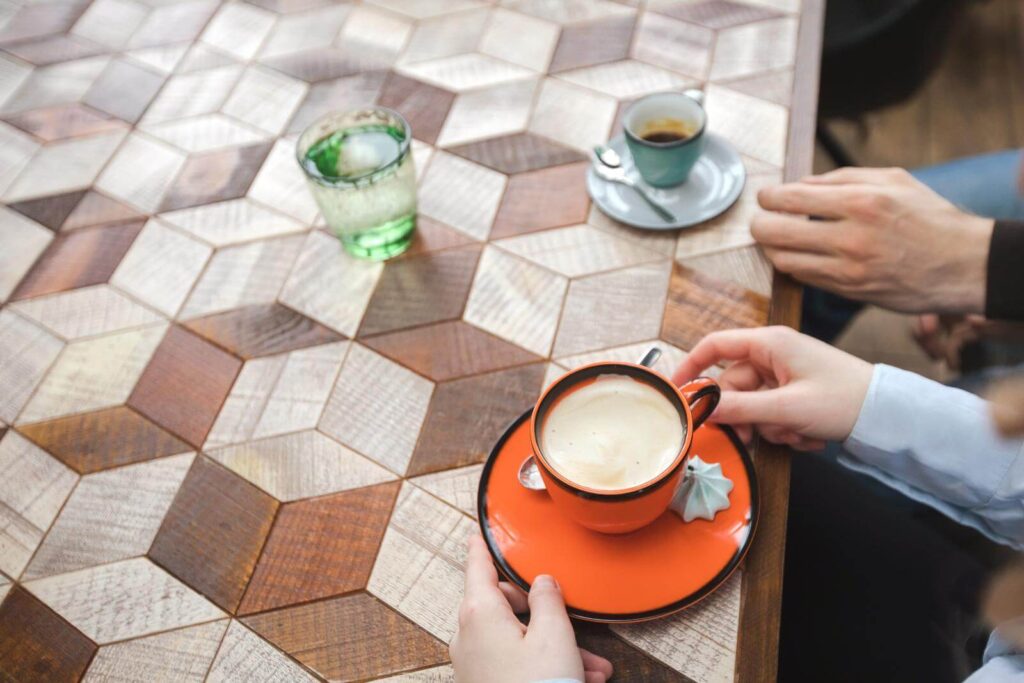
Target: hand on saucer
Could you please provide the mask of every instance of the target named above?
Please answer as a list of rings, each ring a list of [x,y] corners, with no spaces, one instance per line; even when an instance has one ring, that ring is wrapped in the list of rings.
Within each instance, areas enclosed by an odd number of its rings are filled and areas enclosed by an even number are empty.
[[[784,326],[723,331],[710,334],[698,343],[676,370],[673,379],[679,385],[701,374],[706,368],[723,361],[731,362],[717,380],[722,390],[721,400],[710,420],[732,425],[744,441],[749,441],[755,428],[767,441],[786,444],[800,450],[820,450],[828,440],[842,441],[848,437],[855,424],[872,378],[873,365]]]
[[[577,647],[574,632],[557,584],[551,576],[537,576],[528,597],[509,584],[501,584],[483,539],[478,534],[470,537],[466,571],[465,594],[459,610],[459,628],[450,645],[450,652],[457,682],[530,683],[552,679],[567,679],[590,683],[604,683],[612,674],[612,664],[605,659]],[[515,615],[516,611],[531,611],[530,627],[522,625]]]

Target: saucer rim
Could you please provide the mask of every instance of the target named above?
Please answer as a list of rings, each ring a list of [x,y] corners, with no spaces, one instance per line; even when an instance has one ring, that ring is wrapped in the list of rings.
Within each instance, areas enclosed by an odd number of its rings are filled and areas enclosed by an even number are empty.
[[[591,182],[598,181],[607,184],[613,184],[600,177],[593,168],[593,162],[588,166],[586,182],[588,196],[601,213],[612,220],[637,229],[659,232],[682,230],[700,225],[717,218],[734,206],[742,195],[748,179],[748,172],[742,161],[742,157],[731,142],[726,138],[710,131],[705,133],[709,142],[714,141],[723,145],[732,150],[740,161],[740,167],[742,174],[738,188],[731,200],[721,208],[707,216],[694,220],[685,220],[670,224],[658,225],[627,220],[623,217],[606,210],[605,205],[595,197],[595,193],[591,189]],[[610,147],[619,139],[625,140],[624,133],[611,138],[606,144]]]
[[[567,611],[570,617],[584,621],[611,624],[626,624],[643,622],[665,617],[692,606],[709,596],[723,584],[741,564],[751,546],[756,533],[760,516],[759,485],[752,457],[733,429],[727,425],[716,425],[724,432],[739,454],[750,483],[750,530],[744,543],[720,571],[697,590],[678,600],[663,606],[638,612],[606,613],[580,609],[567,605]],[[487,490],[491,472],[498,455],[509,438],[532,413],[532,409],[528,409],[510,424],[493,446],[481,471],[477,494],[477,521],[489,552],[502,576],[527,593],[531,586],[508,563],[498,548],[486,516]]]

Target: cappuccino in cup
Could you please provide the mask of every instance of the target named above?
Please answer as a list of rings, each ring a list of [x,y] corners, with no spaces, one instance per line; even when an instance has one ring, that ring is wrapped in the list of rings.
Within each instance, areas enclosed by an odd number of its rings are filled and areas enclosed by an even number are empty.
[[[620,374],[602,374],[575,387],[557,400],[543,421],[539,444],[546,460],[565,478],[583,487],[611,491],[634,487],[654,479],[672,465],[682,449],[686,434],[686,419],[667,397],[648,383]]]

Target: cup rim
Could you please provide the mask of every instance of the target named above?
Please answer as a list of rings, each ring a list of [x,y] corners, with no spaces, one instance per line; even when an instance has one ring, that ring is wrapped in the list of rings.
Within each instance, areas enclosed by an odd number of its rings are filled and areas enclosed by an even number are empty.
[[[307,125],[299,134],[295,143],[295,157],[307,180],[311,181],[323,186],[332,188],[361,186],[371,183],[383,174],[391,170],[405,159],[411,151],[412,133],[411,126],[402,114],[395,110],[387,107],[372,105],[364,107],[355,107],[330,111],[318,117]],[[301,152],[301,142],[304,135],[320,123],[331,117],[348,113],[366,111],[383,112],[401,122],[405,136],[395,157],[383,166],[358,176],[344,178],[340,177],[331,177],[310,173],[303,161],[306,153]]]
[[[605,501],[621,501],[639,498],[661,487],[686,463],[693,437],[693,418],[690,406],[679,387],[660,373],[648,367],[634,363],[615,361],[598,361],[567,371],[545,389],[534,405],[530,415],[530,437],[533,454],[542,470],[551,476],[558,485],[576,495],[584,498]],[[654,477],[646,481],[628,488],[616,489],[597,489],[574,482],[560,474],[554,466],[547,462],[540,446],[537,434],[539,426],[538,418],[542,407],[555,389],[574,376],[598,367],[627,367],[645,374],[671,389],[683,410],[686,424],[686,433],[679,451],[671,464]]]
[[[631,102],[622,113],[622,128],[625,136],[630,140],[638,144],[656,149],[665,149],[684,146],[697,141],[703,136],[707,125],[708,117],[704,106],[683,92],[677,91],[658,91],[660,92],[649,93]],[[627,124],[629,113],[639,104],[649,98],[665,95],[676,95],[684,97],[697,104],[703,115],[698,129],[693,135],[681,140],[666,142],[652,142],[634,134]]]

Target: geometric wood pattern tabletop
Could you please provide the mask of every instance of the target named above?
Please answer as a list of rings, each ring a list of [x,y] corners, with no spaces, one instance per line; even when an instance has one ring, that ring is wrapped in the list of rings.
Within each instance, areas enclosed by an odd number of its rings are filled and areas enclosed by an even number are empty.
[[[451,680],[447,644],[454,632],[480,465],[497,436],[559,372],[599,358],[635,359],[654,340],[666,350],[659,369],[667,372],[704,333],[783,320],[794,290],[774,275],[748,232],[757,189],[808,170],[823,3],[815,0],[13,0],[0,4],[0,549],[0,679],[22,681],[181,681]],[[737,205],[710,223],[678,233],[636,232],[594,209],[583,185],[588,149],[617,131],[623,106],[648,92],[703,86],[711,129],[731,140],[747,165],[748,183]],[[708,600],[675,616],[638,626],[578,626],[580,643],[611,658],[619,680],[716,681],[773,677],[787,484],[764,470],[766,523],[744,568]],[[411,123],[419,188],[419,227],[411,250],[387,264],[352,260],[327,231],[293,156],[298,131],[327,111],[375,103],[399,110]]]

